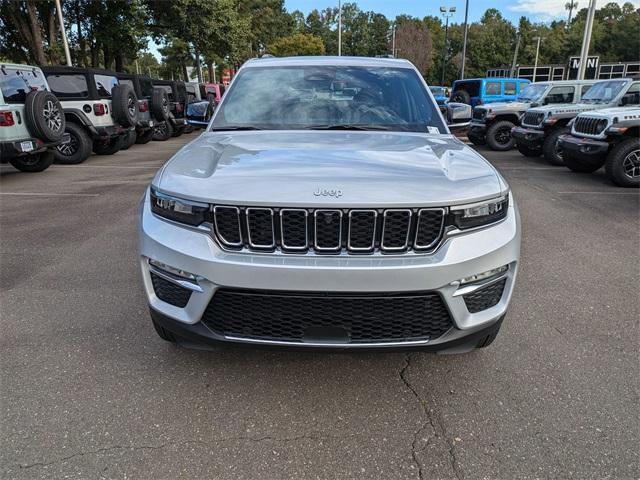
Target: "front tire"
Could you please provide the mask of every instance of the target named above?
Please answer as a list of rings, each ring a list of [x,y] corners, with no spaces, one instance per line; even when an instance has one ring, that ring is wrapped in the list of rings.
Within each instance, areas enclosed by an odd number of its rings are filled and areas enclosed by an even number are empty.
[[[94,142],[93,147],[93,152],[98,155],[112,155],[122,149],[124,139],[122,135],[108,140],[98,141]]]
[[[550,132],[550,134],[545,138],[542,149],[546,160],[552,165],[557,166],[564,166],[563,154],[563,150],[558,143],[558,138],[562,135],[569,133],[569,128],[556,128]]]
[[[613,183],[621,187],[634,188],[640,187],[640,139],[636,138],[631,138],[621,142],[612,149],[609,153],[605,163],[605,170],[607,175]]]
[[[21,172],[32,173],[41,172],[47,169],[54,161],[54,153],[51,151],[46,151],[41,153],[32,155],[18,157],[10,159],[9,163]]]
[[[538,157],[542,154],[542,150],[540,149],[536,149],[530,148],[527,146],[523,144],[516,142],[516,147],[521,154],[527,157]]]
[[[487,131],[486,138],[487,145],[493,150],[498,151],[506,151],[513,148],[515,140],[511,135],[511,129],[515,126],[511,121],[502,120],[492,124]]]
[[[85,161],[91,154],[92,142],[85,129],[77,124],[67,121],[65,130],[70,136],[70,140],[65,144],[58,145],[54,150],[54,159],[56,163],[63,164],[79,164]]]

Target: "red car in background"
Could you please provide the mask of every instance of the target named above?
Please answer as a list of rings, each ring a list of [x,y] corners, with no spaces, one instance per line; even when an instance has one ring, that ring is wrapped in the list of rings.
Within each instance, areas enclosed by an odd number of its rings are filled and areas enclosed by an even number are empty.
[[[216,105],[220,102],[225,89],[224,85],[219,84],[215,83],[204,83],[200,85],[201,96],[203,100],[207,100],[214,103]]]

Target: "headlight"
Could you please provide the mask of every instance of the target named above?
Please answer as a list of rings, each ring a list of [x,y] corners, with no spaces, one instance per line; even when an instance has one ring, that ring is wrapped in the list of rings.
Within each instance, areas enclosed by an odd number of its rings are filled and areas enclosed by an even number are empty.
[[[487,202],[479,203],[466,206],[459,206],[451,207],[451,212],[453,216],[454,223],[458,228],[462,230],[490,224],[498,221],[506,217],[509,203],[509,196],[507,195],[501,198]]]
[[[599,134],[603,132],[607,126],[608,122],[607,120],[603,119],[601,121],[600,119],[596,125],[596,134]]]
[[[167,219],[194,226],[197,226],[210,219],[210,208],[209,204],[194,202],[170,196],[156,191],[152,188],[150,192],[151,202],[151,210],[156,214]]]

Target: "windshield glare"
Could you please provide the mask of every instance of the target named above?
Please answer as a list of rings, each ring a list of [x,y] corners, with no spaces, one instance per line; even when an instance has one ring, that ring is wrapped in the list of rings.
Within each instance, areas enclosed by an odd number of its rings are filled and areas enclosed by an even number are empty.
[[[624,86],[626,85],[627,81],[607,81],[595,83],[582,98],[583,103],[607,103],[614,99]]]
[[[435,127],[442,133],[446,132],[439,111],[428,95],[421,80],[414,70],[402,68],[337,66],[269,67],[247,67],[239,73],[232,86],[225,96],[212,124],[213,131],[228,128],[252,128],[281,130],[341,127],[350,128],[426,132],[429,127]]]
[[[533,102],[538,100],[542,95],[545,91],[549,85],[533,84],[528,84],[525,88],[518,97],[517,97],[519,101],[526,101]]]

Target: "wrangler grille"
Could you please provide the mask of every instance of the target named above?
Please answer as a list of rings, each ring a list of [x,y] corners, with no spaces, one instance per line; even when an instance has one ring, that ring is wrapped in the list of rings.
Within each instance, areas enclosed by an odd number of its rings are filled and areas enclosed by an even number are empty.
[[[599,118],[577,117],[574,124],[573,128],[575,132],[587,135],[599,135],[603,130],[598,131],[598,127],[601,121],[603,127],[606,126],[606,120]]]
[[[522,125],[525,125],[529,126],[536,127],[541,125],[544,118],[544,113],[529,112],[525,112],[524,117],[523,115]]]
[[[278,292],[246,290],[220,289],[215,293],[202,318],[202,322],[213,331],[224,336],[269,341],[283,341],[295,343],[326,341],[347,344],[430,340],[440,337],[453,326],[449,312],[439,294],[432,292],[423,292],[411,294],[388,294],[384,293],[368,294],[343,294],[319,292]]]
[[[214,210],[214,234],[223,247],[231,250],[278,251],[285,253],[305,253],[311,251],[322,254],[356,253],[369,254],[377,252],[388,253],[401,253],[410,251],[429,252],[437,247],[443,236],[446,210],[442,208],[408,209],[312,209],[216,206]]]

